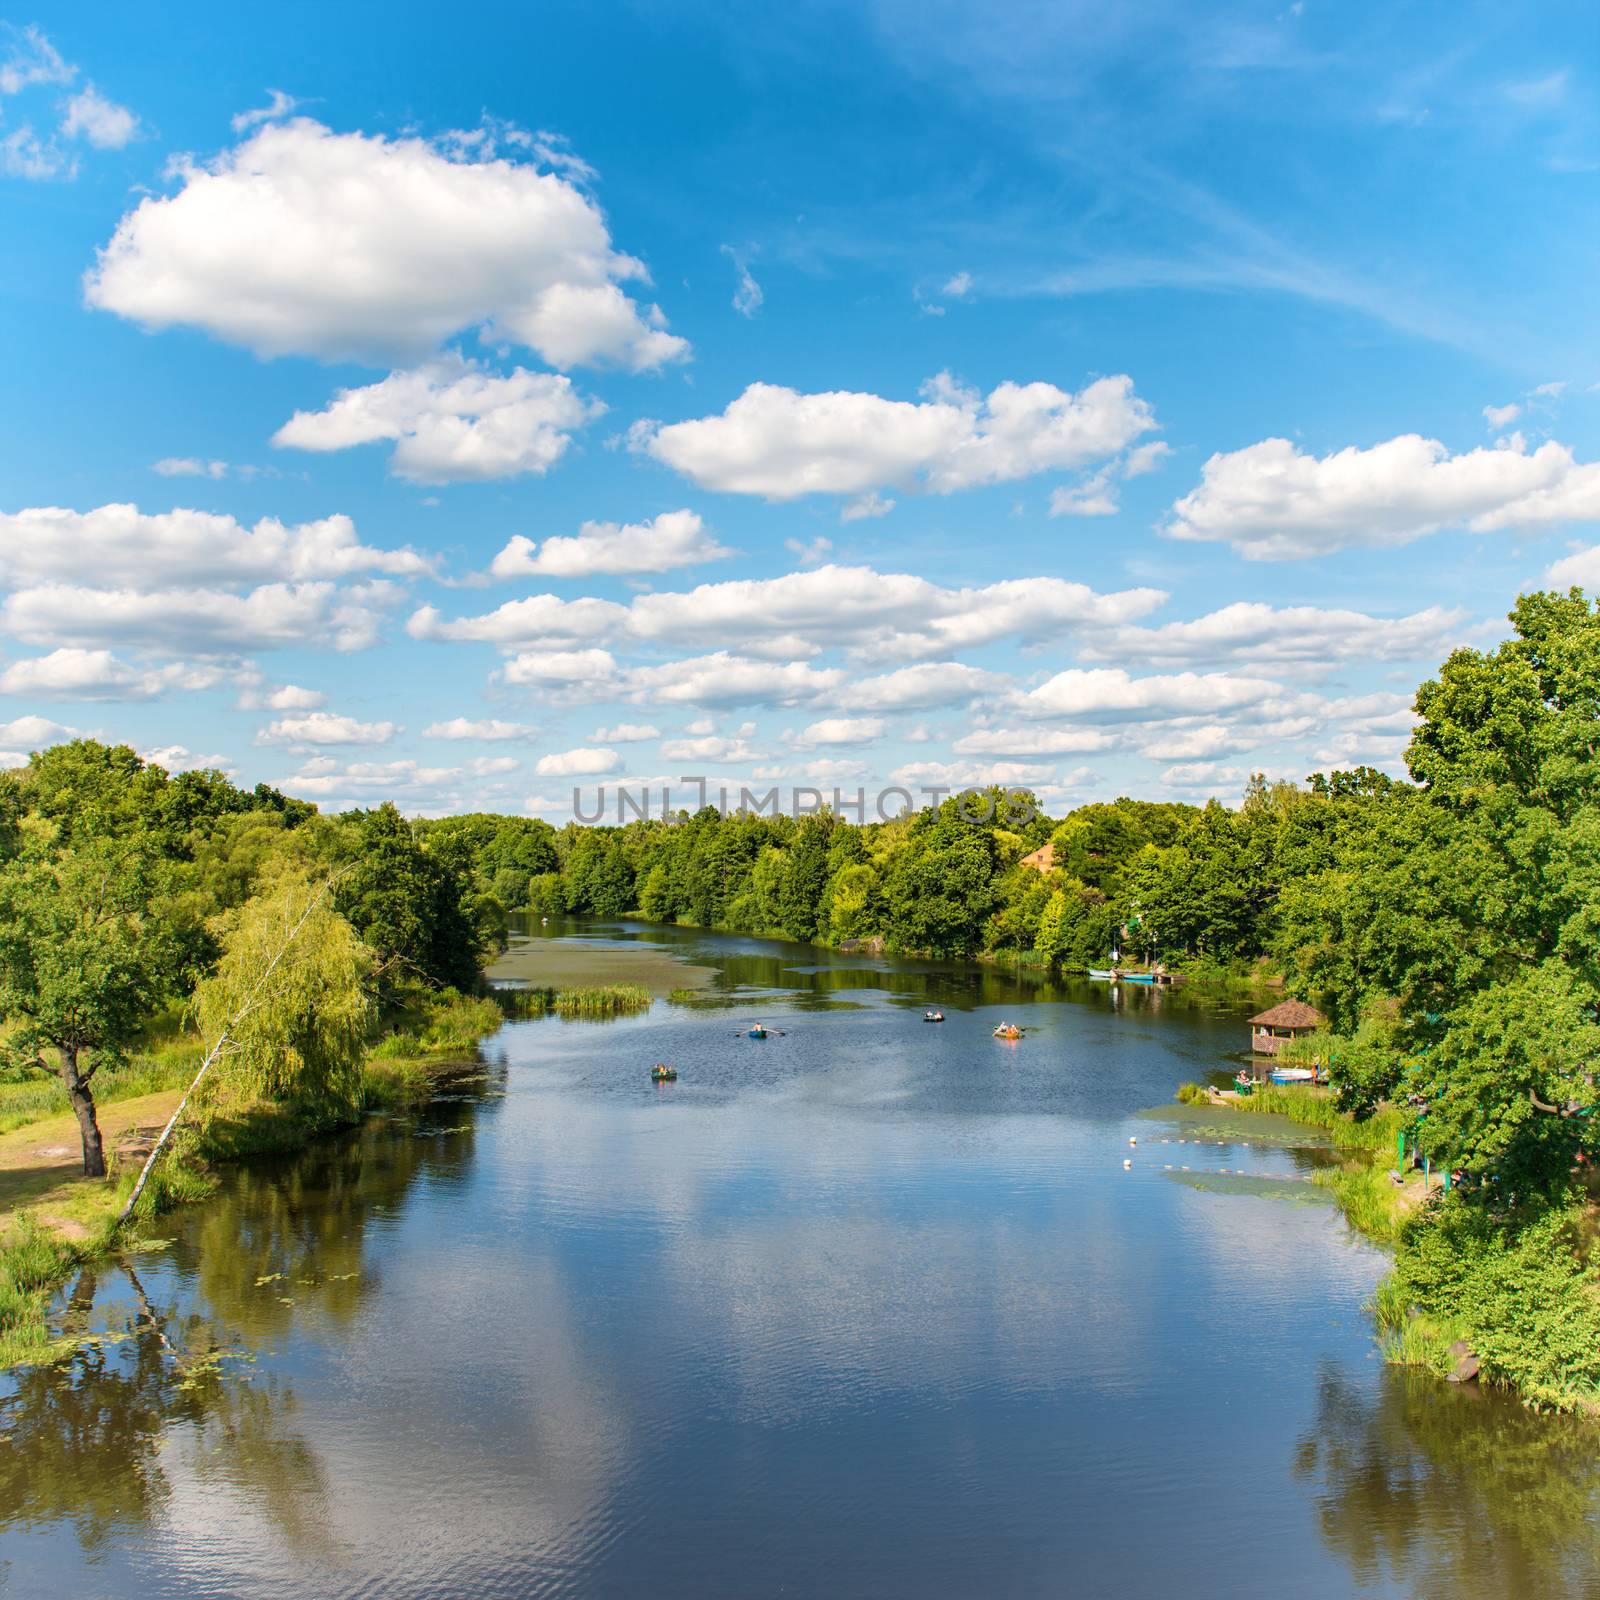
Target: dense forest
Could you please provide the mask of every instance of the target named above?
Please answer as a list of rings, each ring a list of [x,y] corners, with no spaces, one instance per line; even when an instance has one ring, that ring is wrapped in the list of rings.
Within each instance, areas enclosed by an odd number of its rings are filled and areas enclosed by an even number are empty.
[[[82,740],[38,753],[0,783],[0,1073],[59,1073],[83,1125],[86,1172],[102,1171],[92,1088],[163,1015],[201,1016],[294,885],[326,885],[321,939],[364,998],[344,1011],[354,1045],[480,988],[484,958],[504,944],[508,911],[650,918],[830,943],[875,939],[891,951],[994,957],[1079,968],[1109,959],[1163,961],[1196,977],[1270,975],[1323,1009],[1331,1024],[1312,1044],[1330,1070],[1338,1105],[1358,1119],[1402,1107],[1418,1150],[1461,1181],[1407,1227],[1397,1277],[1411,1303],[1484,1343],[1511,1326],[1495,1367],[1536,1398],[1600,1397],[1600,1294],[1588,1263],[1590,1176],[1600,1153],[1600,611],[1575,591],[1525,595],[1511,613],[1512,637],[1492,651],[1458,650],[1418,692],[1406,782],[1365,767],[1293,783],[1253,780],[1237,808],[1116,800],[1011,829],[956,799],[886,823],[700,812],[604,829],[485,814],[408,821],[391,805],[329,817],[264,785],[247,792],[214,771],[170,775],[127,749]],[[314,1011],[341,1005],[309,969],[298,1025],[315,1055]]]

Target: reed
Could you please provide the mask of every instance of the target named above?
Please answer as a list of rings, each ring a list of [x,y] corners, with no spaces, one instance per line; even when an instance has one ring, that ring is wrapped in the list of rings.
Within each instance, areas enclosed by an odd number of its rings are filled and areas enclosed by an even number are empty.
[[[618,984],[569,988],[558,991],[555,997],[555,1010],[563,1019],[589,1019],[629,1014],[648,1010],[653,1000],[652,991],[646,985],[630,984]]]
[[[1378,1151],[1395,1150],[1398,1133],[1412,1123],[1409,1115],[1393,1108],[1384,1108],[1366,1119],[1358,1120],[1338,1108],[1330,1092],[1307,1085],[1294,1087],[1260,1084],[1252,1094],[1241,1098],[1235,1103],[1236,1109],[1245,1112],[1282,1115],[1294,1121],[1326,1131],[1332,1143],[1344,1147]]]

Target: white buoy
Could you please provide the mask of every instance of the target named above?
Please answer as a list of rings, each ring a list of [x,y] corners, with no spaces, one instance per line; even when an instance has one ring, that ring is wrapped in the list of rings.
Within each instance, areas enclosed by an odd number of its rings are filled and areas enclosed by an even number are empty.
[[[1136,1147],[1137,1143],[1136,1137],[1130,1137],[1129,1141],[1130,1147]]]
[[[1126,1158],[1125,1157],[1122,1164],[1125,1170],[1131,1168],[1131,1160]]]

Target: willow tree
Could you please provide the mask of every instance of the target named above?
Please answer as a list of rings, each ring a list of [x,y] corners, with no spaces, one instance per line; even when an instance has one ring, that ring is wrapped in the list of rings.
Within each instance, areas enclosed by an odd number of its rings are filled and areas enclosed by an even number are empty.
[[[330,901],[331,880],[316,883],[292,876],[247,902],[222,922],[222,953],[214,971],[194,992],[193,1013],[210,1046],[201,1066],[150,1155],[121,1215],[129,1217],[169,1136],[208,1077],[238,1100],[275,1102],[311,1125],[324,1126],[351,1119],[359,1109],[362,1069],[373,1013],[370,993],[377,960]]]

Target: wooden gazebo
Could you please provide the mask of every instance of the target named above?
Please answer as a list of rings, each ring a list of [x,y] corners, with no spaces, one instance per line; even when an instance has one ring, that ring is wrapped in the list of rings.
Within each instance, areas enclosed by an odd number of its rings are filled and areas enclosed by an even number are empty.
[[[1290,1040],[1310,1033],[1327,1021],[1317,1009],[1302,1001],[1290,999],[1283,1002],[1251,1018],[1251,1050],[1258,1055],[1276,1056]]]

